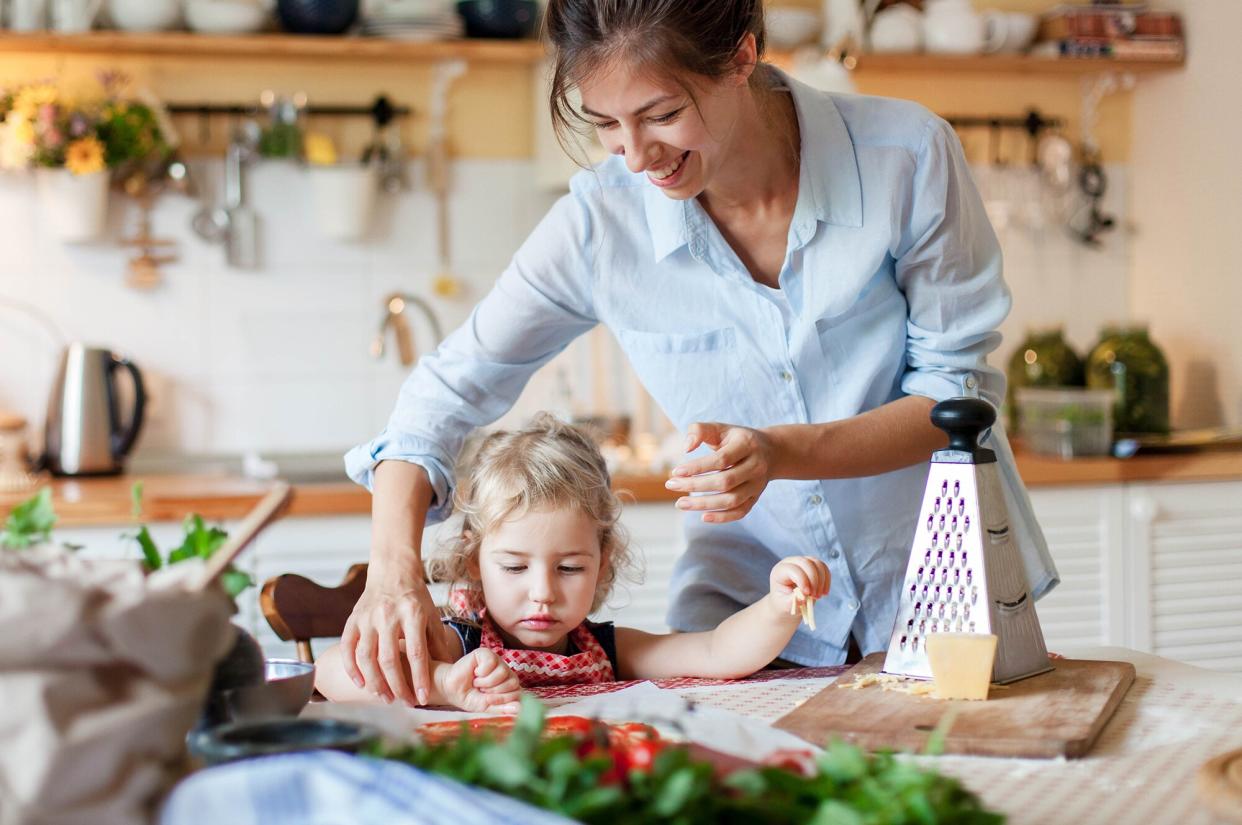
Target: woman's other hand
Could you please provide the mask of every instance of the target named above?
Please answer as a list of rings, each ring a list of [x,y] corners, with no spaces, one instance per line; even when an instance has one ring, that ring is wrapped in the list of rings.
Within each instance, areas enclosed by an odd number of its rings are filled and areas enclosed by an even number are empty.
[[[703,520],[709,522],[731,522],[743,518],[756,503],[772,477],[774,446],[770,437],[762,430],[727,424],[699,422],[692,425],[688,432],[686,451],[691,452],[704,443],[713,449],[713,454],[693,459],[674,468],[666,485],[668,489],[688,494],[677,500],[679,509],[703,512]]]
[[[378,575],[372,570],[365,588],[346,624],[341,638],[340,655],[345,672],[357,687],[367,690],[386,702],[399,700],[411,706],[427,704],[432,686],[430,664],[432,660],[453,661],[461,654],[460,640],[440,622],[440,616],[421,574],[421,567],[405,575],[396,577]]]
[[[467,712],[517,713],[519,707],[520,685],[517,677],[503,660],[492,650],[480,647],[438,673],[440,691],[446,701]]]

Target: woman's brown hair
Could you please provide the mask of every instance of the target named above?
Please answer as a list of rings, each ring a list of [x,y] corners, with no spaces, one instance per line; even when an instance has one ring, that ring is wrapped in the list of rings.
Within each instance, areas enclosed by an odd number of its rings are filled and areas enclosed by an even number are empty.
[[[620,57],[676,77],[688,74],[710,79],[723,78],[733,67],[733,60],[745,35],[755,36],[757,57],[764,53],[764,20],[762,0],[549,0],[544,21],[545,36],[551,47],[554,65],[550,94],[552,120],[560,143],[573,156],[568,137],[586,122],[570,102],[569,95],[585,74]]]

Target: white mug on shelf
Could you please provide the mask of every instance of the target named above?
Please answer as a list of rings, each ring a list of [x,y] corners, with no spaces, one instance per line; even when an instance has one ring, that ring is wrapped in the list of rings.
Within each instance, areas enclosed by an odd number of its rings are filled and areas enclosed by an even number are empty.
[[[9,10],[7,25],[10,30],[21,32],[42,30],[46,28],[47,22],[47,0],[9,0]]]
[[[1028,47],[1034,38],[1039,18],[1032,14],[1019,12],[1007,12],[996,10],[989,10],[983,14],[985,34],[983,51],[991,53],[1020,53]]]
[[[51,0],[51,18],[54,29],[60,33],[67,34],[85,33],[91,29],[102,5],[102,0]]]

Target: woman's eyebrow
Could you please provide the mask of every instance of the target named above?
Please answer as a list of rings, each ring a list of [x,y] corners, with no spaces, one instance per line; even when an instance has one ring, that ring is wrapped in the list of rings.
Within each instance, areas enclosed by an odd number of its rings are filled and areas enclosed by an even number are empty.
[[[633,112],[633,116],[638,116],[646,112],[656,106],[675,97],[673,94],[667,94],[654,99],[645,104]],[[584,105],[581,108],[582,113],[591,117],[607,119],[609,116],[595,112]]]

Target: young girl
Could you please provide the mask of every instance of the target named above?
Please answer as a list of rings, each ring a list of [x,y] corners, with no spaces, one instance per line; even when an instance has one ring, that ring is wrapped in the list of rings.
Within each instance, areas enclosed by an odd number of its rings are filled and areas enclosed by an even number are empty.
[[[797,608],[828,593],[831,575],[825,562],[807,557],[786,557],[771,569],[768,594],[708,632],[657,634],[587,620],[608,598],[617,579],[631,567],[631,556],[618,520],[621,508],[600,452],[585,434],[549,416],[540,414],[526,430],[494,433],[483,442],[467,479],[459,487],[456,505],[463,518],[462,528],[447,557],[432,561],[433,578],[466,586],[452,591],[449,617],[443,619],[461,641],[461,657],[455,662],[436,662],[431,669],[435,689],[429,702],[451,704],[470,710],[512,711],[521,687],[686,676],[737,679],[769,664],[787,645],[805,612]],[[316,678],[318,689],[331,700],[376,698],[348,679],[339,661],[340,647],[334,647],[322,656]]]

